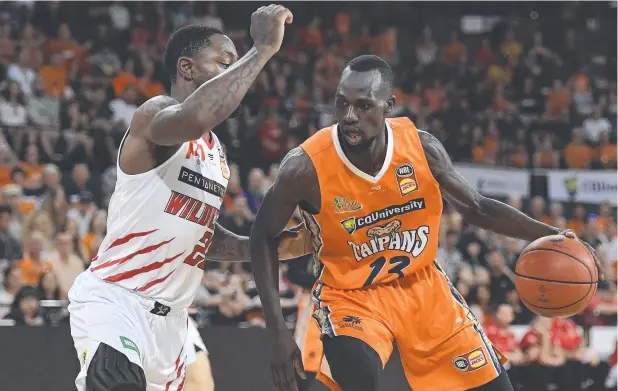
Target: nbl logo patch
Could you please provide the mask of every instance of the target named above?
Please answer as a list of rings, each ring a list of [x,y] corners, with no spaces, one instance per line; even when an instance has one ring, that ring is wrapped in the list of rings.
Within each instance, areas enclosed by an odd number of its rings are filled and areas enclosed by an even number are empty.
[[[402,196],[405,196],[413,192],[417,191],[419,187],[414,168],[411,164],[407,163],[403,163],[396,168],[396,179]]]
[[[464,372],[471,372],[486,366],[488,362],[484,353],[481,347],[480,347],[465,354],[458,356],[453,359],[453,364],[457,370]]]

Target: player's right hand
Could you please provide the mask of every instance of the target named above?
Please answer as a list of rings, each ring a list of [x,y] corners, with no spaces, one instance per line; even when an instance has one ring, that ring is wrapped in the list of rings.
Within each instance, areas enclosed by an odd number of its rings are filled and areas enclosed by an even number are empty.
[[[280,49],[284,36],[285,24],[290,24],[293,20],[293,15],[288,9],[280,5],[272,4],[266,7],[261,7],[253,13],[251,19],[250,34],[254,42],[254,46],[258,49],[270,55],[274,55]]]
[[[302,361],[302,355],[292,334],[286,330],[273,341],[271,343],[271,374],[273,381],[275,391],[298,391],[295,374],[296,372],[302,379],[306,378]]]

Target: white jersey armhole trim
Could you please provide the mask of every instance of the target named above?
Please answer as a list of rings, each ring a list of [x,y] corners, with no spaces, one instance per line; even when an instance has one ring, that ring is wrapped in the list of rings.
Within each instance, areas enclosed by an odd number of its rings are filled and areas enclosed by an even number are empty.
[[[130,131],[130,126],[125,133],[122,139],[118,149],[117,157],[116,162],[117,172],[117,176],[122,176],[128,178],[138,178],[148,176],[153,173],[158,169],[163,168],[173,161],[182,151],[185,143],[181,144],[181,147],[170,157],[162,163],[147,171],[142,173],[132,174],[125,173],[122,169],[120,165],[120,158],[122,149],[125,141]]]

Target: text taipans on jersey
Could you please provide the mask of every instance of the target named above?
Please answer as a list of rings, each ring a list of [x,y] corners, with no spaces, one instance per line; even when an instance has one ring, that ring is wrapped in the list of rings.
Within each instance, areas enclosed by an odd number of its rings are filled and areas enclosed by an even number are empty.
[[[428,226],[420,226],[413,230],[406,230],[399,232],[401,225],[401,220],[394,220],[386,224],[371,229],[371,240],[358,244],[348,240],[348,244],[351,248],[355,258],[359,262],[366,258],[388,250],[397,250],[411,255],[416,258],[423,252],[429,241],[429,232],[430,230]]]

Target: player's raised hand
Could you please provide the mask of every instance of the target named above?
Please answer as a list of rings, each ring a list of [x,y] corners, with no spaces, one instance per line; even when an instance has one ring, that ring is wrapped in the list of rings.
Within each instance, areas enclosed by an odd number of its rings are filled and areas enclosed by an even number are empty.
[[[576,234],[571,230],[566,230],[559,233],[567,238],[576,239],[585,246],[593,257],[595,264],[597,268],[598,274],[600,280],[604,280],[604,276],[603,267],[599,257],[598,256],[595,249],[591,245],[584,241],[578,238]]]
[[[255,47],[259,50],[263,50],[270,55],[274,55],[280,49],[284,36],[285,24],[290,24],[293,20],[293,15],[288,9],[280,5],[272,4],[266,7],[261,7],[253,13],[251,19],[250,34],[254,42]]]
[[[292,335],[289,331],[286,330],[281,332],[275,340],[271,342],[271,374],[273,381],[275,391],[298,391],[295,374],[296,372],[302,379],[306,378],[302,361],[302,355]]]

